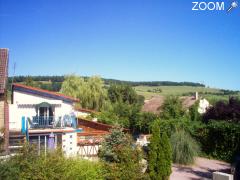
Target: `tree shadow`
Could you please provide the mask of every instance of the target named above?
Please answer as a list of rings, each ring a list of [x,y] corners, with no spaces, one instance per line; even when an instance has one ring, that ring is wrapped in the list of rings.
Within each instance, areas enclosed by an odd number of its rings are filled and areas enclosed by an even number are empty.
[[[197,170],[193,168],[184,166],[174,166],[177,170],[179,172],[184,172],[193,174],[199,177],[200,178],[192,178],[192,180],[203,179],[212,179],[212,176],[213,172],[217,171],[220,172],[226,173],[230,173],[230,168],[217,169],[213,169],[204,167],[197,167],[199,168],[203,170],[204,171]]]

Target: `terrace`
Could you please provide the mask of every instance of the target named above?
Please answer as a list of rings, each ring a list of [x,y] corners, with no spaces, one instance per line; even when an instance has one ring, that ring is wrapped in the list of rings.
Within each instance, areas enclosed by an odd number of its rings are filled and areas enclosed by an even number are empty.
[[[56,128],[60,127],[59,128],[64,126],[64,124],[61,118],[61,117],[50,116],[46,117],[42,116],[33,116],[31,121],[30,117],[28,120],[28,121],[30,125],[30,128]]]
[[[64,117],[58,116],[60,117],[52,116],[33,116],[32,119],[28,118],[27,121],[29,122],[30,128],[30,129],[47,128],[59,128],[72,127],[76,127],[76,122],[75,117],[65,115]]]

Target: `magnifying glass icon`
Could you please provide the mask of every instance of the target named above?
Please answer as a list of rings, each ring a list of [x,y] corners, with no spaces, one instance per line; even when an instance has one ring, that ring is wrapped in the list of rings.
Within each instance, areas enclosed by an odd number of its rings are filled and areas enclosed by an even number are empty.
[[[238,5],[237,1],[234,1],[230,4],[232,5],[228,8],[227,12],[230,12],[231,11],[238,6]]]

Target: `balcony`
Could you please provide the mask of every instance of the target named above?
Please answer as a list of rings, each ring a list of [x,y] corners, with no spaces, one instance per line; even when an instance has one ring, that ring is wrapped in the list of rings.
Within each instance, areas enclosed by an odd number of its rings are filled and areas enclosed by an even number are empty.
[[[62,118],[60,117],[50,116],[46,117],[42,116],[33,116],[31,121],[30,117],[28,120],[28,121],[30,125],[30,128],[34,129],[37,128],[60,128],[64,127],[64,123],[62,122]]]

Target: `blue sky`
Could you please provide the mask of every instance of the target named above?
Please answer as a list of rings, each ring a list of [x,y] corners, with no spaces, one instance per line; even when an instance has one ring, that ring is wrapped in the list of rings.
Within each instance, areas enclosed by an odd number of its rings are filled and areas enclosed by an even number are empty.
[[[165,1],[159,0],[37,0],[0,0],[0,47],[10,48],[10,60],[9,75],[13,74],[13,63],[16,62],[16,75],[61,75],[74,73],[85,76],[98,75],[107,78],[112,78],[124,80],[143,81],[165,80],[176,81],[204,82],[207,86],[222,88],[240,90],[240,58],[240,7],[229,14],[224,11],[192,11],[192,0],[180,0]],[[230,4],[230,0],[223,0],[226,6]]]

